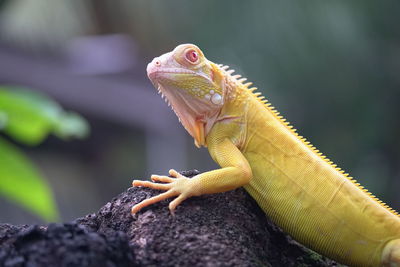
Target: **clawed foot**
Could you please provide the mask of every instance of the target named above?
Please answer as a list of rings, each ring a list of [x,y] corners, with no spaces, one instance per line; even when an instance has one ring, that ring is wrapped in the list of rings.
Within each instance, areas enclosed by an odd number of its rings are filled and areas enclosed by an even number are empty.
[[[150,179],[154,182],[135,180],[132,182],[132,186],[141,186],[159,190],[167,191],[158,195],[145,200],[133,206],[131,210],[131,214],[135,214],[143,208],[166,199],[177,196],[174,200],[170,202],[169,207],[171,214],[174,214],[176,207],[186,199],[194,195],[195,187],[192,179],[190,179],[182,175],[175,170],[171,169],[169,172],[170,176],[152,175]],[[156,182],[162,182],[160,183],[154,183]]]

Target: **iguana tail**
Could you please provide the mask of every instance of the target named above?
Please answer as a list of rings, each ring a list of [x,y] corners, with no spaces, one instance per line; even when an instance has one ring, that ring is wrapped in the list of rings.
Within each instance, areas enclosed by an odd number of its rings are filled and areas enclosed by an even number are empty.
[[[394,239],[386,244],[383,250],[382,257],[382,266],[393,267],[400,267],[400,239]]]

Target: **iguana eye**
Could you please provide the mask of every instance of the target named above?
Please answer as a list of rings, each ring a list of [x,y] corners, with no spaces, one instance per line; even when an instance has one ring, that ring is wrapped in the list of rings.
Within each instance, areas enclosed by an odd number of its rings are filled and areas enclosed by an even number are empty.
[[[197,63],[199,59],[199,55],[198,55],[197,51],[193,50],[195,49],[191,49],[186,52],[185,56],[188,61],[193,64]]]

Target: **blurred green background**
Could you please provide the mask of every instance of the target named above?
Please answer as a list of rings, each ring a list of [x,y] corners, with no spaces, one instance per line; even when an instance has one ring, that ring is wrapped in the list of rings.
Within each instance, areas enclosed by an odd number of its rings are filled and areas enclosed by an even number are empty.
[[[25,153],[36,166],[51,188],[62,220],[66,221],[94,212],[114,196],[129,187],[133,178],[146,179],[153,173],[166,173],[169,168],[209,170],[216,167],[205,149],[198,150],[146,78],[145,65],[154,57],[171,50],[180,43],[196,43],[211,61],[228,65],[253,82],[283,115],[306,137],[325,154],[381,199],[400,210],[400,104],[400,2],[396,1],[226,1],[175,1],[37,0],[33,1],[13,0],[1,0],[0,5],[0,84],[28,88],[49,96],[67,109],[81,114],[90,123],[91,133],[86,139],[64,140],[51,136],[38,146],[32,147],[18,143],[4,134],[0,135]],[[41,222],[42,219],[8,198],[0,196],[0,222],[23,223]],[[23,187],[23,194],[30,195],[30,191]]]

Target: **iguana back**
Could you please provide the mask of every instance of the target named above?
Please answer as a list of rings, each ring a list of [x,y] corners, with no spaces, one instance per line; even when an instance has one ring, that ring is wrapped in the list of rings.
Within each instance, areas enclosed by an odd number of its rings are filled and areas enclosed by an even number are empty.
[[[241,104],[251,106],[242,110],[248,110],[247,133],[244,144],[241,150],[250,163],[253,173],[253,178],[248,185],[244,186],[271,219],[275,221],[280,227],[302,243],[332,258],[350,265],[363,265],[378,266],[381,261],[381,257],[384,246],[391,240],[400,238],[400,219],[397,214],[378,200],[327,159],[294,131],[276,113],[272,108],[260,102],[259,98],[249,93],[247,100]],[[241,86],[239,90],[248,90]]]
[[[342,263],[354,266],[400,266],[400,219],[397,213],[378,200],[342,171],[335,166],[298,134],[288,124],[251,86],[225,66],[215,64],[207,59],[197,46],[190,44],[178,45],[173,51],[154,59],[147,67],[148,76],[158,90],[170,104],[188,133],[194,138],[196,146],[206,146],[214,159],[222,168],[198,174],[190,180],[174,170],[170,170],[170,177],[154,175],[150,178],[157,183],[133,180],[133,186],[143,186],[166,191],[161,194],[141,202],[132,207],[132,213],[136,213],[144,207],[171,197],[176,197],[169,205],[172,214],[178,205],[191,196],[223,192],[243,186],[272,220],[293,237],[316,251]]]

